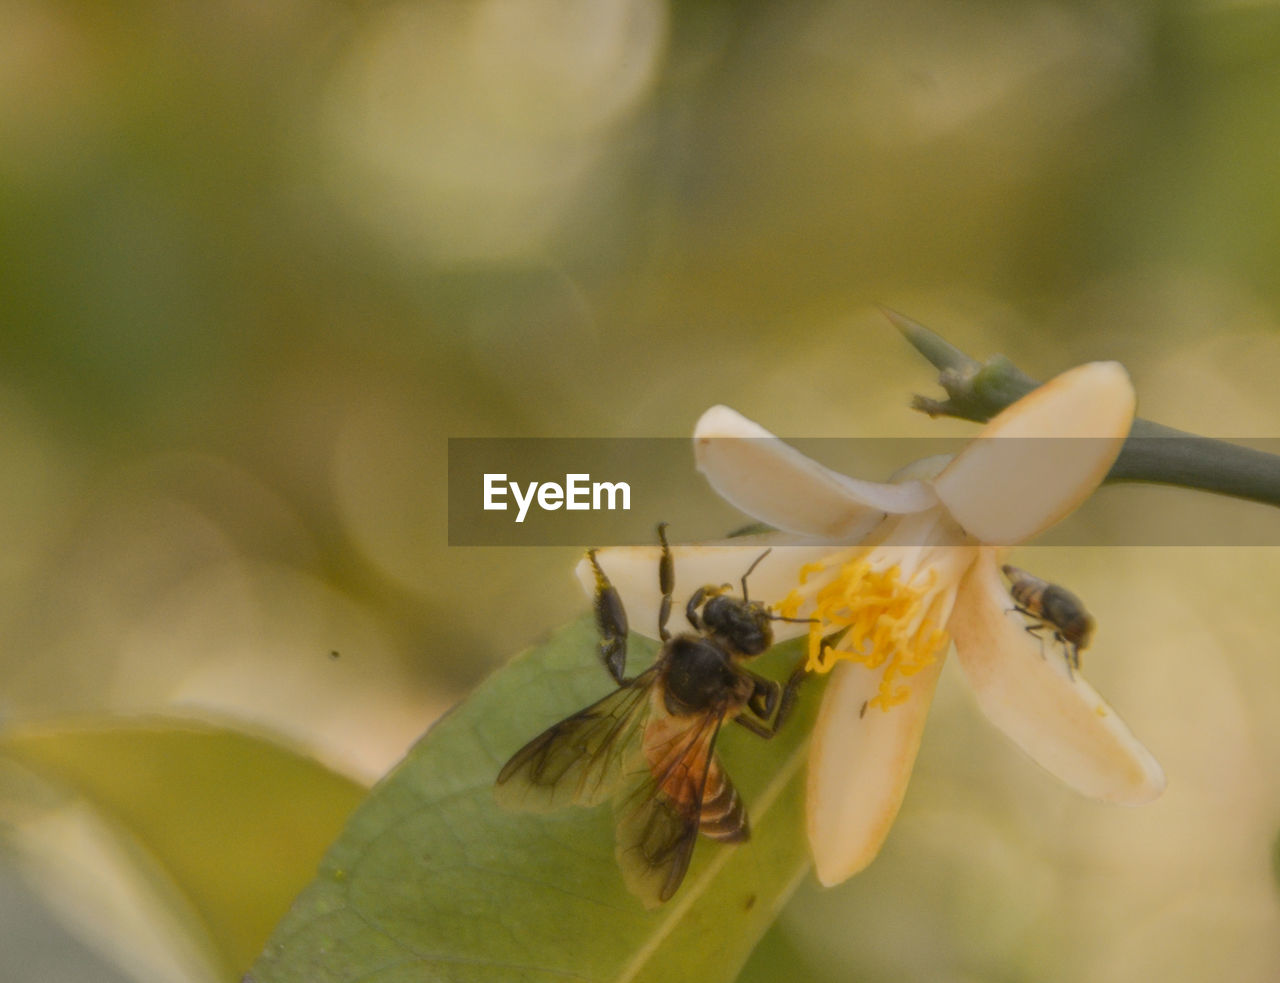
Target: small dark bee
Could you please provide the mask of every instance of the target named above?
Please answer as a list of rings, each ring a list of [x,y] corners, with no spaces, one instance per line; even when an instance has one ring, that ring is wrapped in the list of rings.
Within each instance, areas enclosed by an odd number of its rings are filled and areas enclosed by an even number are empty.
[[[732,597],[730,585],[700,587],[689,599],[684,613],[696,631],[672,635],[667,628],[674,588],[674,567],[663,524],[657,528],[662,553],[657,574],[662,595],[658,628],[662,646],[653,665],[633,678],[624,677],[628,624],[620,597],[596,560],[595,550],[587,552],[596,580],[594,608],[600,635],[600,656],[619,687],[603,699],[547,729],[514,754],[498,775],[494,794],[506,807],[544,811],[571,803],[590,807],[612,797],[617,820],[616,854],[627,887],[650,908],[672,898],[686,873],[699,832],[721,842],[742,842],[749,838],[748,818],[742,800],[713,751],[722,724],[731,719],[765,740],[774,736],[789,714],[805,670],[799,665],[785,686],[751,672],[739,663],[763,653],[773,644],[772,615],[764,604],[748,598],[747,578],[768,552],[758,557],[742,577],[742,597]]]
[[[1032,621],[1024,627],[1028,633],[1043,641],[1040,631],[1047,628],[1053,630],[1053,638],[1064,646],[1069,673],[1080,668],[1079,652],[1088,646],[1095,624],[1081,600],[1063,587],[1044,581],[1012,565],[1003,565],[1002,570],[1010,582],[1010,593],[1016,603],[1015,609]]]

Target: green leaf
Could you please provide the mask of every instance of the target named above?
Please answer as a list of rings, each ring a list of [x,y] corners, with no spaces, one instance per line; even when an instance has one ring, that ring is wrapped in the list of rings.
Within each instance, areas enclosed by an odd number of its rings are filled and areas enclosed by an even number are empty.
[[[325,860],[320,877],[304,892],[250,974],[255,983],[479,981],[632,981],[731,980],[808,867],[802,808],[804,750],[820,687],[811,681],[802,692],[794,719],[770,742],[735,727],[727,728],[719,745],[723,762],[744,796],[752,823],[752,840],[734,847],[700,838],[689,873],[673,900],[651,912],[627,892],[615,862],[612,810],[607,806],[539,814],[503,811],[493,800],[493,781],[505,759],[544,728],[608,693],[611,682],[596,657],[597,636],[590,618],[583,618],[495,674],[432,729],[363,804]],[[789,643],[760,658],[754,665],[776,679],[786,675],[801,650]],[[636,672],[652,658],[654,648],[633,637],[630,671]]]
[[[249,964],[295,895],[311,878],[324,849],[366,792],[361,786],[296,753],[254,736],[194,722],[156,719],[118,721],[98,720],[73,726],[18,729],[0,733],[0,758],[89,802],[144,852],[139,866],[154,868],[179,892],[198,917],[227,973],[239,973]],[[6,792],[11,800],[21,783],[9,783]]]

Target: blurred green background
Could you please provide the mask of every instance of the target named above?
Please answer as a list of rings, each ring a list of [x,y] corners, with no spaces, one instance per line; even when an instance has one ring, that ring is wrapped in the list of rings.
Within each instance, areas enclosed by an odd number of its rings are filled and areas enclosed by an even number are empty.
[[[1280,392],[1280,4],[1196,0],[1129,2],[506,0],[373,3],[258,0],[109,4],[0,0],[0,716],[12,736],[121,713],[202,719],[279,740],[361,783],[381,775],[434,718],[508,655],[585,609],[570,572],[578,549],[447,548],[445,462],[448,436],[683,436],[711,403],[726,402],[781,433],[806,436],[966,434],[971,426],[912,415],[905,402],[930,376],[874,307],[902,309],[980,358],[1001,351],[1041,378],[1088,358],[1120,358],[1132,371],[1145,417],[1206,434],[1275,437]],[[1156,805],[1119,811],[1079,799],[1030,765],[979,717],[958,677],[944,680],[903,816],[876,865],[834,892],[805,885],[745,974],[749,980],[1178,981],[1280,979],[1280,908],[1270,860],[1280,819],[1279,563],[1271,550],[1024,550],[1019,562],[1086,597],[1101,626],[1085,669],[1165,765],[1171,787]],[[0,768],[0,977],[9,980],[213,980],[244,966],[207,951],[235,929],[179,915],[183,866],[94,788],[115,776],[18,754]],[[134,807],[194,794],[213,771],[129,785]],[[314,835],[331,836],[354,794],[336,786]],[[222,768],[243,753],[228,734]],[[302,885],[279,873],[282,897]]]

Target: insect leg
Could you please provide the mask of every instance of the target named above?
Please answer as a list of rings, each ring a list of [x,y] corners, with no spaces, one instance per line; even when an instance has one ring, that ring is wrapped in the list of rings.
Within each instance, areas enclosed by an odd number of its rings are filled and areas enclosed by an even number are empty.
[[[1069,678],[1074,678],[1074,672],[1079,669],[1080,664],[1079,657],[1079,646],[1073,643],[1069,642],[1059,634],[1054,635],[1063,645],[1064,656],[1068,671]]]
[[[595,549],[588,551],[587,556],[595,572],[594,611],[600,638],[599,649],[602,660],[613,679],[621,686],[626,682],[625,673],[628,627],[626,614],[619,595],[598,563]]]
[[[706,598],[709,588],[704,586],[697,589],[690,598],[686,606],[686,617],[690,623],[700,632],[704,630],[704,626],[698,613],[698,609]]]
[[[775,733],[785,722],[789,717],[798,697],[800,684],[810,675],[806,667],[807,659],[802,658],[799,662],[784,686],[773,725],[773,729]]]
[[[1006,614],[1015,612],[1023,616],[1030,623],[1024,624],[1024,630],[1033,637],[1040,641],[1042,658],[1044,658],[1043,638],[1038,632],[1047,624],[1028,608],[1016,603],[1013,607],[1006,609]]]
[[[733,720],[764,739],[773,738],[789,717],[796,701],[800,685],[808,675],[803,658],[784,685],[744,670],[756,685],[756,690],[744,709],[754,717],[739,713]],[[765,712],[758,705],[763,700]]]
[[[662,596],[658,622],[659,636],[663,642],[670,640],[670,632],[666,629],[671,610],[674,587],[674,565],[666,535],[666,522],[658,524],[657,533],[662,550],[659,565],[659,586]]]
[[[743,713],[741,713],[733,718],[734,722],[740,725],[760,737],[767,740],[773,737],[776,732],[776,728],[771,728],[766,724],[759,721]]]
[[[1035,620],[1030,623],[1025,625],[1023,629],[1040,643],[1040,652],[1042,659],[1046,657],[1044,649],[1044,639],[1040,632],[1048,626],[1046,622],[1042,620]],[[1036,618],[1031,612],[1021,608],[1010,609],[1016,610],[1029,618]]]
[[[775,681],[752,676],[753,692],[747,703],[747,709],[754,715],[762,720],[768,720],[773,716],[781,695],[781,686]]]

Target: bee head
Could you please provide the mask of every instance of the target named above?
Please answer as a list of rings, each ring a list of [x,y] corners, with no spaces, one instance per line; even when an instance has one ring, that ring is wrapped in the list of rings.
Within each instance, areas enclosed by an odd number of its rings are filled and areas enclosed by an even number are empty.
[[[1093,617],[1082,609],[1077,609],[1060,629],[1062,635],[1080,649],[1088,648],[1095,625]]]
[[[708,632],[718,637],[738,653],[748,656],[754,656],[764,653],[773,643],[773,634],[769,612],[763,604],[724,594],[717,594],[706,601],[701,612],[701,619]]]

